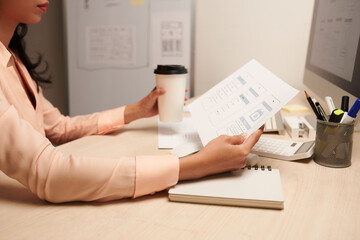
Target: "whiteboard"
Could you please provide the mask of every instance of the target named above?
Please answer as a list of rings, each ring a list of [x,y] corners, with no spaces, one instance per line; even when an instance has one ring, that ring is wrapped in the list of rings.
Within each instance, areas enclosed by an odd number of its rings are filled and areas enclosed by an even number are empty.
[[[91,113],[134,103],[138,101],[149,93],[155,87],[155,78],[153,72],[158,64],[182,64],[189,70],[188,76],[191,76],[191,57],[193,21],[192,17],[194,5],[192,0],[64,0],[64,5],[66,44],[68,88],[69,100],[69,112],[71,116]],[[187,87],[190,91],[190,77],[188,77]]]

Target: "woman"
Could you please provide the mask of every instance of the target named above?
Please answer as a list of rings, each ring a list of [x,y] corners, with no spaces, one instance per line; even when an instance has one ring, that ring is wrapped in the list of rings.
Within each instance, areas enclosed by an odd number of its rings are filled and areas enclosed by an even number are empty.
[[[35,70],[39,63],[33,64],[26,55],[22,43],[22,39],[26,25],[38,23],[45,12],[48,4],[47,0],[0,0],[0,170],[10,177],[15,179],[28,188],[41,199],[53,202],[80,201],[105,201],[127,197],[137,197],[166,189],[174,185],[180,180],[199,178],[208,175],[240,168],[246,166],[246,157],[250,150],[260,137],[262,130],[257,131],[248,137],[244,143],[245,136],[221,136],[211,142],[196,154],[179,159],[174,155],[123,157],[118,159],[102,159],[68,156],[64,155],[51,144],[59,144],[91,134],[104,134],[119,128],[139,118],[150,117],[157,114],[157,98],[166,92],[162,89],[155,89],[147,96],[137,103],[89,115],[70,118],[63,115],[44,98],[39,84],[47,81]]]

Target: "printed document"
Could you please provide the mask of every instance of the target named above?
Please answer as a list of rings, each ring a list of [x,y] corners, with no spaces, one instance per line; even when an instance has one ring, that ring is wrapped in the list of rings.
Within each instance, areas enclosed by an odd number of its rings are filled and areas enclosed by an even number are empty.
[[[245,132],[249,135],[260,127],[298,93],[299,91],[289,85],[280,79],[255,60],[252,60],[202,95],[188,106],[191,114],[193,122],[204,146],[210,141],[220,135],[237,135]]]
[[[200,141],[199,136],[194,126],[190,117],[184,117],[182,122],[171,123],[167,123],[158,121],[158,148],[174,148],[188,142],[195,142]]]

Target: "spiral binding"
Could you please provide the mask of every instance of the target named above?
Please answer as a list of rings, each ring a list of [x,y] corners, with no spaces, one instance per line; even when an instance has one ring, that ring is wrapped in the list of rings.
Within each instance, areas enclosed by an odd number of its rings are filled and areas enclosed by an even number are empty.
[[[259,168],[259,166],[258,165],[254,165],[254,166],[249,165],[241,169],[245,169],[252,170],[250,169],[258,170]],[[272,169],[270,165],[268,165],[265,169],[265,165],[260,165],[260,169],[263,171],[268,170],[268,171],[272,171]]]

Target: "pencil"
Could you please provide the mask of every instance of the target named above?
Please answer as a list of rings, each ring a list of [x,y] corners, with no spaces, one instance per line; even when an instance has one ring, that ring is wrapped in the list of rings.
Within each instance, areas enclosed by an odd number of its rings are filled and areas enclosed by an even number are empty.
[[[322,120],[324,120],[320,114],[319,113],[311,98],[307,92],[305,91],[304,90],[305,94],[305,95],[309,103],[315,114],[317,118],[317,119]]]

